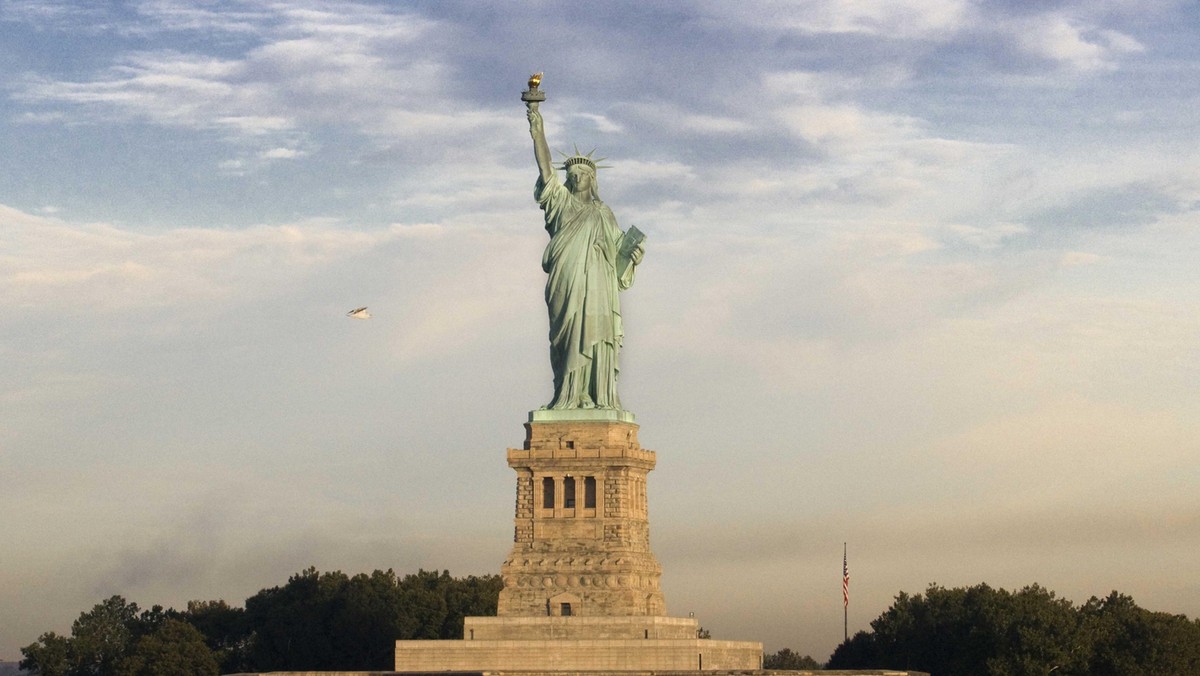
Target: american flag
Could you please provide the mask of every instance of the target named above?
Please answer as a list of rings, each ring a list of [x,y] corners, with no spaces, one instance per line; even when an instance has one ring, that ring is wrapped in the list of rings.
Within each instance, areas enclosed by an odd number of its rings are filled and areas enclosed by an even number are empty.
[[[848,608],[849,596],[849,588],[850,578],[848,572],[846,553],[844,548],[842,588],[844,604],[844,608]]]

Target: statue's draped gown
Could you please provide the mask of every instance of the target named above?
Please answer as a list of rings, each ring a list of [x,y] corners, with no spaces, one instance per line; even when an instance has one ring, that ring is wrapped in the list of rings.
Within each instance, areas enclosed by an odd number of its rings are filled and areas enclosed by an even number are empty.
[[[628,288],[633,282],[634,265],[629,265],[621,279],[617,275],[618,253],[623,234],[611,210],[599,200],[586,201],[574,195],[554,176],[546,183],[539,177],[534,195],[544,212],[546,228],[551,238],[544,251],[542,266],[548,276],[545,294],[549,314],[551,363],[554,373],[555,395],[548,409],[586,408],[621,409],[617,391],[618,355],[623,335],[618,291]]]

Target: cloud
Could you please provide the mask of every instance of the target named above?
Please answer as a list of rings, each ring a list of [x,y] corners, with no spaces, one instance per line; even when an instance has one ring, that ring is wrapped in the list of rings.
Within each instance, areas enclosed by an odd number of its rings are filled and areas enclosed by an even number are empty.
[[[880,3],[867,0],[820,0],[805,2],[778,0],[747,5],[731,5],[719,2],[704,3],[702,12],[715,20],[736,22],[761,30],[775,32],[794,31],[809,34],[860,34],[907,39],[947,39],[966,23],[970,15],[970,4],[961,0],[904,0],[896,2]]]
[[[1048,13],[1014,21],[1008,26],[1017,47],[1030,54],[1081,71],[1109,70],[1115,68],[1119,57],[1144,51],[1145,47],[1132,37],[1111,29],[1096,29],[1061,14]]]
[[[257,392],[276,381],[325,371],[332,343],[352,338],[339,331],[346,309],[369,304],[377,318],[361,329],[355,357],[398,371],[416,368],[441,354],[482,360],[495,344],[481,339],[536,309],[540,252],[545,234],[536,226],[515,234],[497,229],[414,222],[361,231],[328,219],[239,230],[163,228],[146,233],[106,224],[79,224],[33,215],[6,207],[0,208],[0,233],[9,254],[0,259],[0,308],[13,320],[4,334],[5,377],[0,399],[27,413],[29,425],[6,427],[4,440],[32,452],[39,447],[32,430],[63,414],[39,408],[53,402],[91,401],[96,405],[72,407],[70,416],[109,429],[133,418],[99,409],[131,407],[154,427],[175,425],[178,410],[161,410],[158,400],[138,401],[134,394],[166,386],[174,400],[195,396],[201,409],[216,405],[226,423],[266,412]],[[263,379],[278,366],[321,354],[322,368],[307,366]],[[239,393],[209,401],[204,394],[214,377],[222,379]],[[199,381],[181,387],[194,359],[211,363]],[[417,371],[407,386],[421,388],[424,371]],[[535,289],[527,295],[510,290],[515,287]],[[511,260],[529,260],[528,266],[512,266]],[[164,371],[157,366],[183,359]]]
[[[793,107],[777,113],[785,126],[799,137],[815,145],[846,145],[851,144],[873,146],[882,141],[913,135],[913,119],[892,115],[866,112],[856,105],[809,105]]]
[[[620,124],[614,122],[604,115],[600,115],[588,113],[576,113],[574,116],[591,121],[595,126],[597,131],[601,133],[619,133],[625,130]]]
[[[617,119],[612,125],[620,125],[612,131],[627,128],[642,130],[649,128],[657,128],[673,137],[705,136],[713,138],[745,136],[755,131],[753,125],[746,120],[730,116],[711,114],[699,114],[693,111],[688,111],[672,103],[654,102],[652,103],[632,103],[620,106],[612,116]]]
[[[414,112],[429,106],[429,98],[412,97],[409,82],[441,82],[450,78],[443,66],[427,58],[408,58],[399,48],[427,35],[435,26],[434,22],[405,13],[396,13],[348,2],[331,9],[319,9],[303,4],[277,4],[269,11],[213,12],[172,2],[142,4],[139,11],[161,30],[248,33],[262,42],[235,56],[218,58],[204,54],[169,50],[142,51],[118,55],[113,66],[87,80],[72,81],[40,77],[28,78],[15,96],[25,104],[46,107],[67,105],[69,110],[40,112],[42,119],[57,119],[65,115],[95,122],[138,120],[164,126],[200,130],[218,130],[253,144],[256,137],[306,133],[312,125],[333,121],[356,124],[362,133],[390,133],[389,127],[375,124],[399,107]]]
[[[244,175],[246,167],[246,161],[239,159],[229,159],[227,160],[222,160],[218,165],[218,169],[222,172],[232,175]]]
[[[1075,251],[1069,251],[1064,253],[1060,260],[1060,264],[1064,267],[1072,267],[1092,265],[1106,260],[1106,257],[1094,253]]]
[[[1093,20],[1088,15],[1091,7],[1077,8],[1074,12],[1050,11],[1023,14],[1010,8],[1001,11],[961,0],[907,0],[902,2],[876,3],[859,0],[819,0],[808,2],[770,2],[744,6],[710,3],[703,6],[702,13],[709,19],[774,34],[796,33],[807,36],[870,36],[896,41],[919,41],[937,46],[962,59],[968,43],[976,45],[996,39],[1032,57],[1058,64],[1069,70],[1084,72],[1115,69],[1121,58],[1146,51],[1145,46],[1130,34],[1098,24],[1101,19],[1111,19],[1102,7]],[[898,51],[899,64],[921,58],[927,48]],[[844,75],[855,79],[860,71],[856,69]],[[896,59],[896,51],[888,54]]]
[[[611,170],[614,174],[618,173],[632,177],[638,182],[669,182],[673,184],[694,181],[697,177],[695,167],[678,161],[663,161],[629,160],[622,161]]]
[[[42,29],[100,32],[111,28],[107,21],[107,14],[104,9],[67,1],[43,0],[6,0],[3,4],[3,14],[0,18],[3,22],[24,23]]]
[[[1200,429],[1195,423],[1181,419],[1178,411],[1169,409],[1149,410],[1120,402],[1095,401],[1076,396],[1063,398],[1051,396],[1037,402],[1037,408],[998,415],[962,433],[940,440],[931,448],[962,477],[988,478],[977,487],[1009,502],[1072,501],[1079,504],[1102,503],[1136,509],[1143,502],[1142,487],[1146,479],[1160,477],[1187,465],[1200,451]],[[1138,454],[1137,448],[1156,448],[1155,454]],[[1064,365],[1063,371],[1076,370],[1077,365]]]
[[[469,133],[474,137],[480,137],[482,144],[484,137],[501,138],[511,138],[500,134],[490,133],[502,128],[511,128],[513,116],[494,111],[478,110],[441,110],[419,111],[396,109],[389,109],[380,113],[380,117],[369,125],[371,130],[383,136],[407,140],[420,139],[427,140],[433,132],[454,135]],[[478,145],[474,150],[479,151]]]
[[[911,553],[937,551],[993,555],[999,549],[1028,552],[1051,548],[1098,552],[1135,547],[1168,547],[1183,542],[1199,546],[1196,526],[1200,524],[1200,505],[1183,499],[1132,510],[1129,505],[1051,504],[1014,502],[982,508],[964,504],[898,508],[882,517],[858,520],[853,535],[859,543],[870,543],[870,550],[905,557]],[[656,538],[656,546],[672,549],[673,558],[683,565],[726,565],[730,563],[753,566],[808,559],[810,543],[826,540],[832,534],[824,519],[797,519],[784,517],[767,524],[744,524],[734,533],[719,540],[703,537],[704,527],[682,524]],[[791,537],[779,538],[781,532],[790,533]]]
[[[295,159],[307,155],[308,152],[291,148],[286,148],[280,147],[260,152],[259,157],[263,159]]]
[[[142,34],[152,34],[158,32],[179,32],[226,33],[256,35],[263,30],[264,23],[270,20],[270,12],[259,9],[252,3],[240,2],[226,3],[219,11],[207,9],[194,3],[171,0],[144,0],[136,4],[136,12],[150,22],[141,22],[125,30]]]
[[[262,588],[283,584],[288,575],[310,566],[353,573],[393,567],[402,572],[449,567],[455,575],[494,573],[494,559],[505,551],[502,529],[424,529],[422,509],[391,509],[378,500],[362,501],[327,491],[329,476],[342,468],[328,462],[316,473],[297,463],[282,472],[259,466],[249,458],[228,460],[220,467],[196,460],[198,454],[164,463],[161,458],[142,458],[128,464],[116,458],[86,471],[39,472],[12,466],[22,485],[0,498],[6,509],[28,509],[37,516],[6,528],[4,537],[12,546],[2,555],[6,565],[0,570],[0,598],[8,611],[0,620],[13,640],[32,641],[40,633],[70,622],[81,610],[114,593],[147,607],[153,604],[182,608],[189,599],[222,599],[236,605]],[[71,537],[46,540],[45,531],[50,523],[70,524]],[[71,495],[74,499],[46,502],[39,497],[49,491]],[[31,586],[42,588],[35,603],[17,591]],[[76,506],[84,501],[90,507],[82,512]]]
[[[857,86],[847,88],[836,74],[806,71],[768,71],[762,74],[763,116],[758,125],[808,150],[811,158],[753,174],[756,190],[780,191],[805,196],[797,212],[842,220],[848,217],[909,222],[925,218],[931,231],[944,227],[946,220],[960,218],[962,206],[974,203],[993,188],[980,178],[999,169],[1015,150],[1010,144],[940,136],[927,119],[872,108],[859,101],[862,88],[904,88],[902,76],[876,75],[860,78]]]
[[[1170,188],[1143,181],[1133,183],[1112,185],[1090,186],[1073,194],[1062,195],[1059,199],[1064,202],[1030,215],[1026,222],[1041,227],[1068,228],[1099,228],[1143,226],[1154,222],[1164,216],[1189,210],[1189,205],[1180,202],[1178,197],[1167,193]]]
[[[949,237],[969,244],[980,249],[993,250],[1003,245],[1006,240],[1028,233],[1029,228],[1022,224],[1004,223],[1002,222],[985,226],[976,226],[960,224],[950,224],[945,227]]]
[[[290,118],[274,115],[251,114],[253,109],[264,109],[254,85],[234,84],[245,70],[241,62],[168,51],[130,54],[107,72],[108,77],[86,82],[69,82],[39,78],[29,81],[16,97],[29,104],[68,103],[93,111],[88,117],[94,118],[115,115],[118,119],[133,118],[164,125],[204,129],[225,129],[246,133],[261,133],[288,129],[295,124]]]
[[[102,223],[80,224],[37,216],[0,206],[0,231],[9,243],[9,256],[0,261],[0,306],[28,311],[36,307],[52,307],[59,311],[90,313],[119,312],[188,303],[197,308],[211,302],[246,299],[245,293],[269,293],[333,260],[366,250],[391,236],[387,232],[369,233],[339,228],[334,222],[318,220],[278,226],[260,226],[243,230],[171,229],[149,235]]]

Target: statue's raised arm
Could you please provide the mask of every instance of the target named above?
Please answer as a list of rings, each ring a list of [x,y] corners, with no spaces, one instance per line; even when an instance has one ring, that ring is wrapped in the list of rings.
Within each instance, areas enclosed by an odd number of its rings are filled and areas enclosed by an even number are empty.
[[[526,102],[528,119],[530,127],[530,134],[533,140],[535,160],[543,183],[548,183],[554,172],[550,151],[545,136],[543,119],[539,110],[539,103],[545,99],[545,94],[538,89],[542,74],[538,73],[530,77],[528,90],[523,92],[522,99]]]
[[[545,138],[543,121],[540,113],[537,109],[536,104],[532,104],[528,112],[530,127],[530,132],[533,139],[535,159],[543,182],[547,182],[554,173],[549,149]]]
[[[546,97],[539,89],[541,73],[529,79],[529,89],[523,92],[539,174],[534,196],[544,213],[545,226],[550,238],[543,255],[542,266],[548,276],[545,294],[548,309],[551,365],[554,373],[554,397],[545,409],[599,409],[622,410],[617,391],[619,353],[624,338],[618,292],[629,287],[644,253],[644,235],[632,226],[627,234],[620,229],[610,208],[598,198],[597,164],[590,154],[569,156],[560,167],[566,171],[565,183],[560,181],[550,155],[539,105]]]

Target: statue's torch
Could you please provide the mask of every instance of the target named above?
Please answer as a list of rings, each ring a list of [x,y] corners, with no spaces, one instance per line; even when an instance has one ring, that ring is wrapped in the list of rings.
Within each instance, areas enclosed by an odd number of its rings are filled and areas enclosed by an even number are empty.
[[[521,99],[525,102],[530,110],[536,110],[539,103],[546,99],[546,94],[538,89],[543,75],[539,72],[531,76],[528,82],[528,89],[521,93]]]

